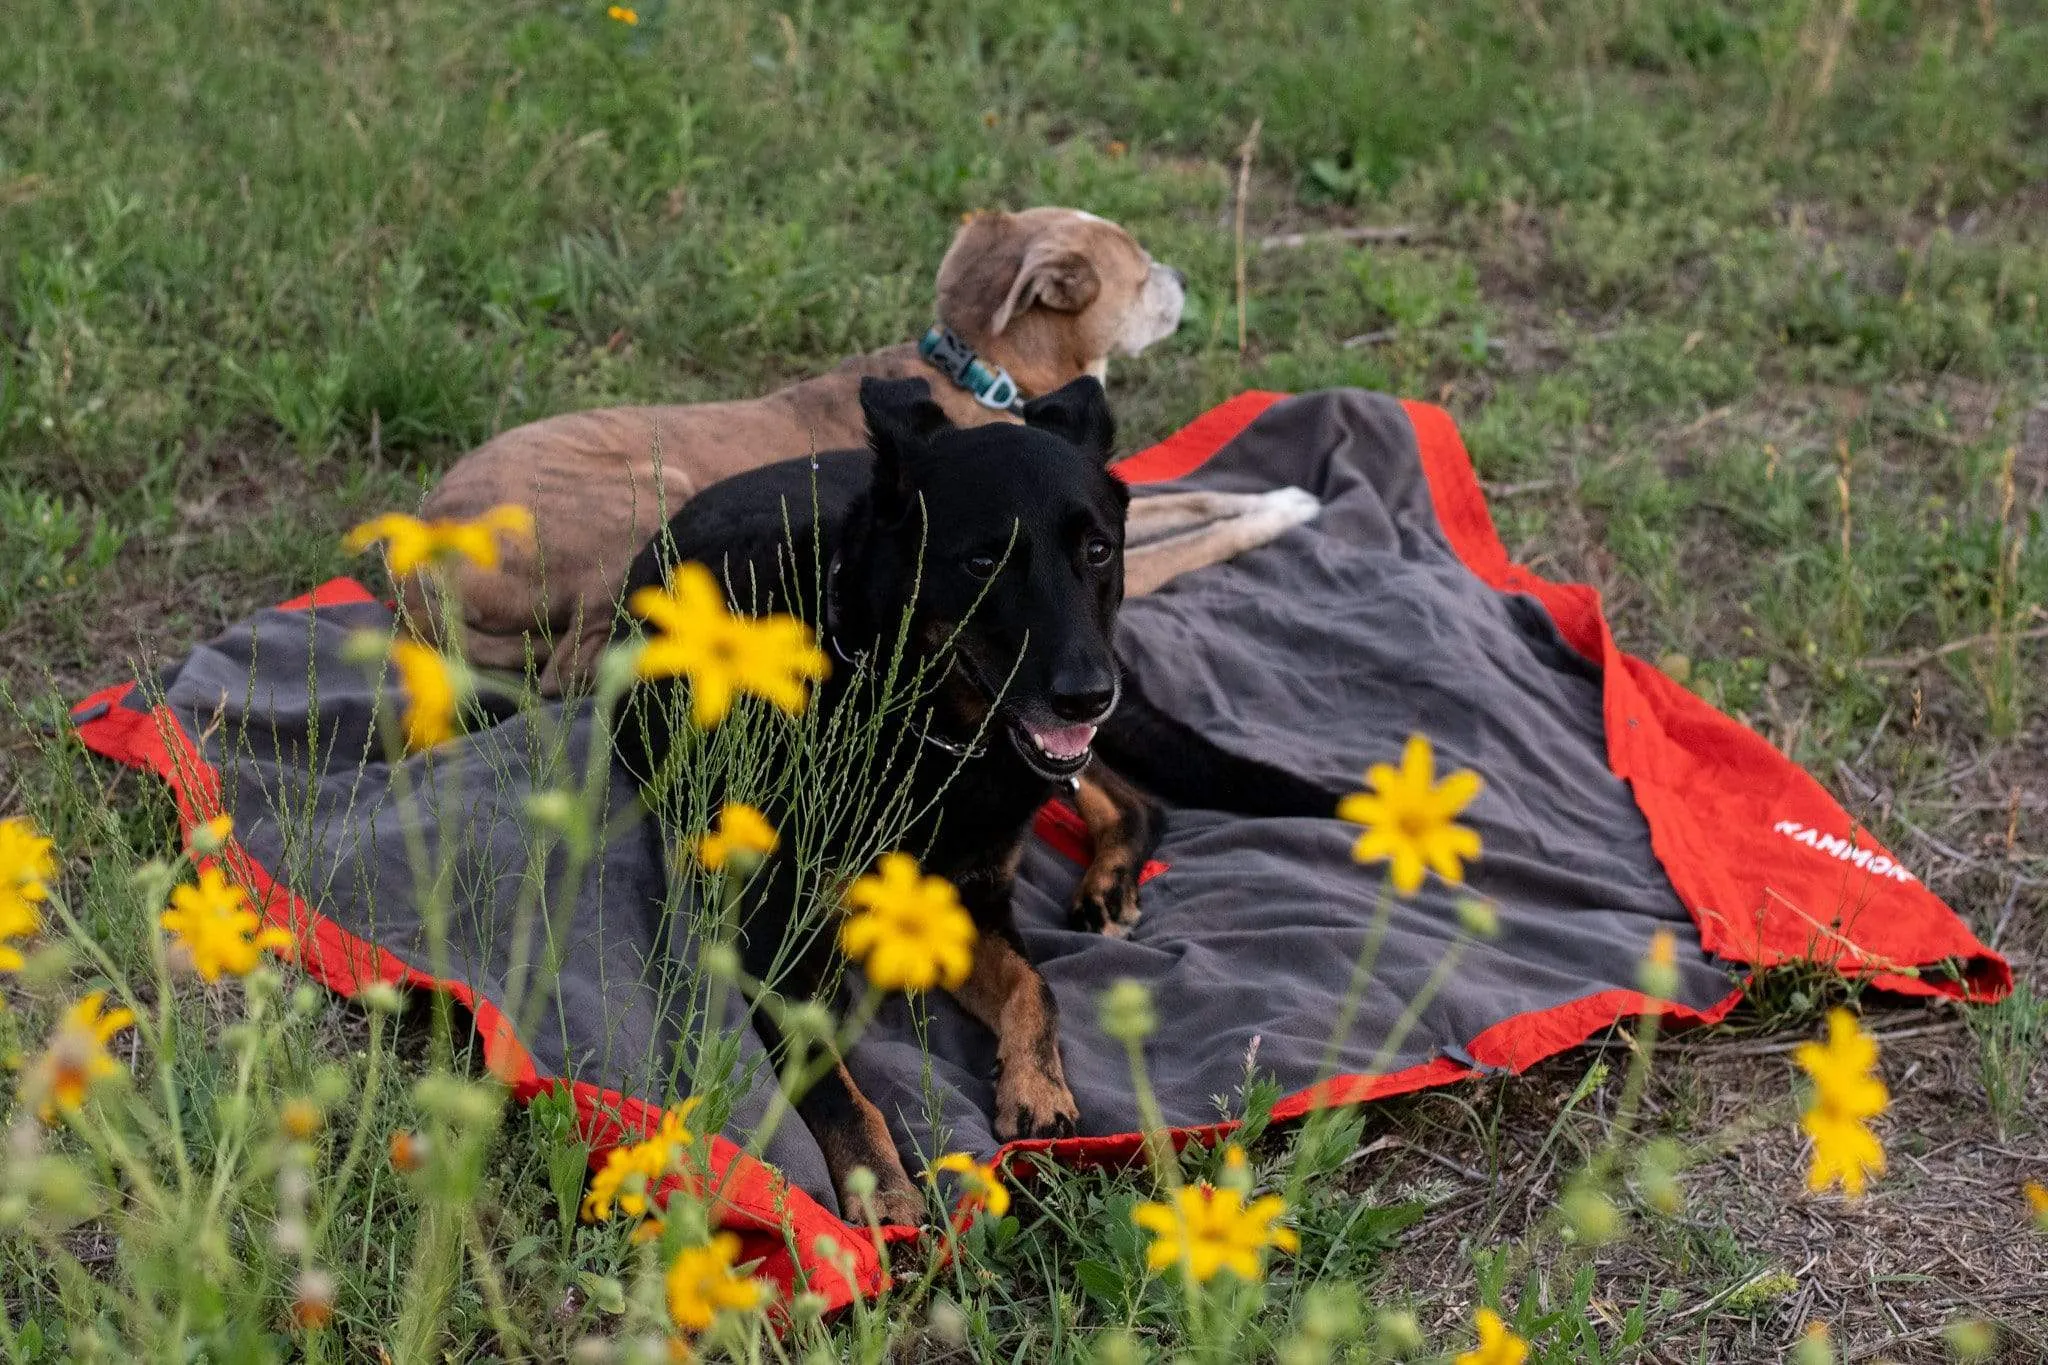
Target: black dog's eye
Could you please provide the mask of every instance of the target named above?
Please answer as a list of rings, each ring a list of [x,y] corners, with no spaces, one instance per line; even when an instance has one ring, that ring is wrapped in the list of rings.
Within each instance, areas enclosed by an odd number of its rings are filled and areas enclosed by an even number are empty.
[[[1099,568],[1107,566],[1115,554],[1115,546],[1104,537],[1096,536],[1088,539],[1083,548],[1083,552],[1086,563],[1091,567]]]
[[[980,555],[966,559],[964,566],[968,572],[976,578],[985,580],[991,578],[997,570],[999,562],[994,556]]]

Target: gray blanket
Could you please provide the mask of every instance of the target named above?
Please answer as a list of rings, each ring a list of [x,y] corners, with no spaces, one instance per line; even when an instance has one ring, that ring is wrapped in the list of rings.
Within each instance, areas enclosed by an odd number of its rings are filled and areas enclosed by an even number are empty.
[[[1230,748],[1353,786],[1370,763],[1394,760],[1413,731],[1433,739],[1441,768],[1474,768],[1487,784],[1466,818],[1485,843],[1463,894],[1434,880],[1397,908],[1354,1027],[1338,1048],[1338,1072],[1363,1071],[1456,937],[1458,894],[1480,895],[1498,907],[1499,937],[1474,945],[1381,1069],[1396,1072],[1445,1059],[1470,1066],[1470,1043],[1493,1026],[1634,983],[1654,932],[1668,928],[1679,941],[1677,1004],[1707,1011],[1732,991],[1665,875],[1629,788],[1608,769],[1599,669],[1565,643],[1535,600],[1489,589],[1457,558],[1435,518],[1408,419],[1391,399],[1350,391],[1303,396],[1271,407],[1182,486],[1248,492],[1295,484],[1323,499],[1322,515],[1273,544],[1127,604],[1119,647],[1153,700]],[[1074,932],[1064,925],[1077,864],[1037,842],[1022,862],[1017,917],[1062,1009],[1065,1060],[1086,1135],[1128,1134],[1138,1124],[1123,1047],[1099,1032],[1095,1001],[1119,977],[1150,986],[1161,1025],[1145,1052],[1165,1117],[1179,1126],[1216,1122],[1245,1079],[1248,1053],[1290,1093],[1315,1081],[1384,879],[1349,856],[1356,829],[1336,820],[1254,820],[1183,808],[1171,811],[1159,856],[1168,866],[1142,888],[1143,918],[1127,941]],[[362,602],[307,610],[265,610],[200,646],[161,677],[164,700],[214,768],[248,853],[331,922],[425,970],[428,962],[392,773],[377,756],[371,687],[340,655],[351,631],[390,626],[384,606]],[[529,926],[534,957],[554,928],[562,968],[521,1033],[538,1069],[659,1103],[672,1097],[693,1064],[685,1023],[700,1005],[673,965],[689,948],[661,940],[662,849],[643,826],[612,841],[575,896],[543,904]],[[454,933],[444,975],[501,1000],[513,954],[513,912],[529,875],[523,805],[534,790],[561,782],[590,739],[588,717],[559,709],[502,718],[404,766],[437,840],[459,851],[447,887]],[[991,1154],[992,1039],[946,997],[889,1005],[848,1061],[860,1085],[885,1111],[912,1172],[945,1149]],[[784,1126],[768,1158],[830,1209],[834,1200],[819,1151],[800,1125]],[[760,1076],[725,1131],[743,1143],[766,1101]],[[728,1008],[745,1056],[759,1051],[743,1021]],[[631,790],[613,781],[614,811],[631,809]]]

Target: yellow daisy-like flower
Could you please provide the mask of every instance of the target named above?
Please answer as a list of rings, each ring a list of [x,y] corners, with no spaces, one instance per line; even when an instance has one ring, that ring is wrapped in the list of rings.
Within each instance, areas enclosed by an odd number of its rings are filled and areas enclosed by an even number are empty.
[[[1476,831],[1454,822],[1484,786],[1478,774],[1462,769],[1436,782],[1433,750],[1429,740],[1418,733],[1407,741],[1400,768],[1375,763],[1366,775],[1373,792],[1348,795],[1338,805],[1339,818],[1366,826],[1353,851],[1357,862],[1389,861],[1393,887],[1401,896],[1413,895],[1422,885],[1427,869],[1433,869],[1449,883],[1464,882],[1463,861],[1478,857],[1482,844]]]
[[[740,865],[755,863],[773,854],[779,845],[779,834],[758,809],[747,803],[727,803],[721,810],[713,830],[700,837],[697,843],[697,857],[702,866],[711,871],[723,871],[735,858]]]
[[[1529,1352],[1528,1343],[1509,1328],[1496,1312],[1488,1308],[1479,1308],[1475,1321],[1478,1337],[1477,1348],[1456,1356],[1455,1365],[1522,1365]]]
[[[1885,1112],[1890,1097],[1884,1083],[1873,1074],[1878,1057],[1878,1047],[1850,1011],[1838,1008],[1829,1013],[1827,1042],[1802,1044],[1794,1053],[1795,1062],[1813,1079],[1815,1096],[1800,1123],[1814,1143],[1808,1178],[1809,1188],[1818,1192],[1838,1183],[1851,1198],[1862,1195],[1869,1176],[1883,1174],[1886,1163],[1882,1145],[1865,1121]]]
[[[639,15],[634,9],[619,5],[612,5],[607,10],[607,15],[610,19],[629,26],[636,26],[639,21]]]
[[[943,1156],[930,1166],[930,1173],[951,1173],[961,1176],[965,1188],[955,1208],[965,1211],[985,1210],[993,1217],[1000,1218],[1007,1213],[1011,1205],[1010,1193],[1002,1182],[992,1163],[979,1163],[966,1153],[952,1153]]]
[[[462,677],[442,654],[428,646],[406,638],[394,640],[390,656],[406,699],[403,721],[406,747],[411,752],[419,752],[445,742],[455,734],[455,720],[464,689]]]
[[[500,562],[499,539],[517,538],[531,543],[535,531],[532,513],[523,506],[508,504],[492,508],[470,522],[426,521],[402,513],[388,513],[354,527],[344,538],[344,548],[355,554],[377,544],[384,544],[391,574],[403,576],[462,558],[483,569],[495,569]]]
[[[601,1222],[611,1218],[614,1208],[630,1217],[644,1217],[652,1211],[651,1191],[664,1178],[678,1172],[684,1151],[693,1139],[686,1120],[701,1100],[693,1097],[665,1112],[655,1132],[641,1142],[621,1145],[608,1153],[605,1166],[593,1176],[581,1210],[584,1221]]]
[[[756,694],[786,712],[797,713],[806,705],[807,683],[824,679],[830,666],[808,626],[788,614],[754,618],[731,614],[712,571],[699,563],[679,565],[669,588],[641,587],[628,600],[628,607],[650,625],[650,635],[636,658],[636,672],[649,681],[687,676],[691,685],[692,721],[701,729],[709,729],[725,719],[737,694]]]
[[[758,1280],[737,1274],[733,1268],[742,1249],[739,1237],[729,1232],[714,1235],[707,1244],[682,1250],[665,1274],[666,1297],[671,1318],[677,1327],[692,1334],[707,1329],[721,1312],[755,1312],[769,1299],[768,1289]]]
[[[195,970],[208,982],[218,981],[222,975],[245,976],[259,965],[264,951],[289,954],[296,944],[292,935],[282,928],[264,925],[261,916],[249,905],[245,889],[228,881],[217,866],[208,866],[199,871],[197,885],[180,885],[171,892],[171,908],[161,915],[161,925],[188,955]]]
[[[976,931],[972,919],[961,906],[955,888],[943,878],[921,875],[915,860],[908,853],[892,852],[882,856],[877,872],[857,879],[844,896],[855,912],[842,925],[839,944],[847,956],[862,963],[871,984],[883,991],[916,991],[938,986],[953,989],[965,982],[970,972]]]
[[[1147,1202],[1133,1209],[1131,1218],[1139,1228],[1155,1234],[1147,1252],[1148,1269],[1156,1273],[1181,1264],[1197,1282],[1206,1282],[1226,1270],[1245,1281],[1257,1280],[1261,1273],[1261,1253],[1268,1247],[1288,1252],[1298,1250],[1299,1238],[1292,1229],[1276,1222],[1287,1212],[1284,1199],[1272,1194],[1246,1203],[1241,1191],[1196,1183],[1176,1190],[1172,1202]]]
[[[39,903],[48,898],[47,882],[58,873],[51,840],[41,834],[26,819],[12,818],[0,821],[0,970],[18,971],[26,964],[23,954],[7,940],[28,938],[41,928]]]
[[[2048,1232],[2048,1187],[2039,1182],[2030,1180],[2024,1184],[2023,1193],[2031,1212],[2033,1220],[2041,1231]]]
[[[126,1008],[103,1010],[107,992],[97,990],[71,1006],[53,1034],[46,1049],[24,1074],[19,1091],[23,1101],[34,1104],[45,1123],[55,1122],[57,1110],[75,1111],[82,1105],[92,1084],[118,1074],[120,1069],[105,1049],[114,1036],[133,1025],[136,1017]]]

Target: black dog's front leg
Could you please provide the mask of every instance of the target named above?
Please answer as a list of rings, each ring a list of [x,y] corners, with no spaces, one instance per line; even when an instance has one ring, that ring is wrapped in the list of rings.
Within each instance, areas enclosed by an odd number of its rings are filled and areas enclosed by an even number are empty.
[[[1283,769],[1224,751],[1196,730],[1152,705],[1126,670],[1121,701],[1095,738],[1096,753],[1116,770],[1168,804],[1264,817],[1332,817],[1343,795]]]
[[[819,1146],[833,1181],[843,1215],[849,1222],[917,1225],[925,1221],[925,1200],[904,1167],[881,1110],[861,1092],[842,1061],[835,1057],[833,1066],[796,1101],[797,1112]],[[755,1018],[756,1027],[772,1056],[782,1050],[783,1038],[763,1010]],[[856,1194],[848,1185],[852,1172],[863,1167],[872,1173],[877,1184],[872,1195]]]
[[[1070,922],[1074,928],[1113,937],[1126,937],[1139,918],[1139,878],[1145,863],[1156,849],[1163,832],[1163,813],[1155,802],[1100,761],[1087,770],[1076,785],[1074,804],[1087,828],[1092,846],[1090,861],[1077,888],[1070,909]]]
[[[1060,1054],[1058,1008],[1049,986],[1029,960],[1015,925],[1010,903],[1014,880],[1014,858],[1009,866],[972,872],[956,879],[962,900],[975,922],[978,934],[969,979],[951,994],[996,1036],[998,1062],[994,1132],[1000,1140],[1073,1136],[1078,1125],[1078,1106],[1066,1081]]]

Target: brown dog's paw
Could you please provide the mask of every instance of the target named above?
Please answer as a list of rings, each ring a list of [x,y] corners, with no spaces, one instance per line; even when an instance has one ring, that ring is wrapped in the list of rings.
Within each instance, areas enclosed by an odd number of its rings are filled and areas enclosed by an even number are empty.
[[[920,1226],[928,1221],[928,1210],[922,1193],[911,1185],[896,1186],[892,1184],[866,1196],[841,1194],[841,1203],[846,1221],[858,1226],[868,1225],[870,1220],[883,1226],[895,1225]]]
[[[1076,929],[1117,938],[1126,937],[1140,917],[1137,869],[1129,862],[1104,860],[1093,864],[1087,869],[1070,908],[1070,925]]]
[[[1006,1141],[1021,1138],[1059,1138],[1075,1136],[1078,1124],[1078,1107],[1071,1092],[1062,1079],[1041,1069],[1018,1069],[1014,1074],[1007,1068],[998,1079],[994,1130],[997,1137]]]

